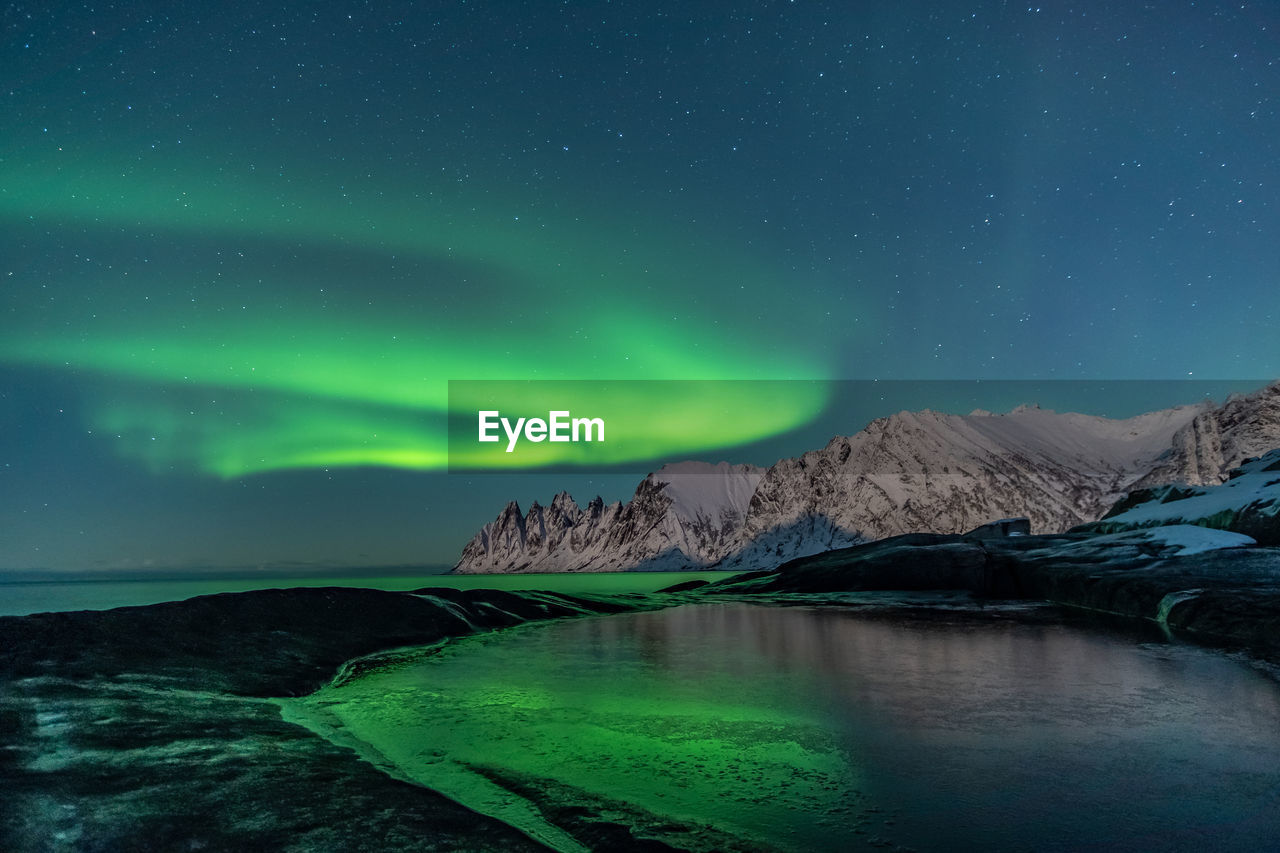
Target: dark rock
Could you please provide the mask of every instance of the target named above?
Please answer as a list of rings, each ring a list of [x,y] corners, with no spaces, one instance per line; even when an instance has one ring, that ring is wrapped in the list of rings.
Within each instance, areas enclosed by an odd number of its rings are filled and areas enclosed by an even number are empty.
[[[658,591],[664,593],[675,593],[688,591],[701,588],[707,585],[710,581],[698,579],[695,579],[672,585]]]
[[[1209,645],[1246,648],[1255,654],[1280,662],[1280,623],[1276,622],[1280,597],[1280,548],[1226,549],[1185,556],[1136,530],[1112,537],[1079,533],[972,540],[959,536],[911,534],[792,561],[769,573],[740,576],[706,586],[704,594],[815,593],[872,590],[964,590],[981,596],[1041,600],[1102,613],[1166,624],[1192,640]]]
[[[1132,491],[1118,501],[1102,516],[1103,520],[1111,518],[1142,504],[1152,502],[1167,503],[1191,497],[1198,494],[1198,490],[1189,487],[1172,485],[1138,489]]]
[[[393,647],[426,645],[454,636],[531,620],[635,609],[641,601],[485,590],[426,589],[412,594],[345,588],[267,590],[210,596],[152,606],[0,618],[0,850],[239,850],[284,849],[363,850],[545,850],[516,830],[421,787],[391,778],[352,753],[282,719],[277,705],[261,697],[303,695],[327,682],[343,662]]]
[[[1232,645],[1258,654],[1273,661],[1280,660],[1280,590],[1245,587],[1246,588],[1208,589],[1172,605],[1166,616],[1168,626],[1190,636],[1201,637],[1213,644]]]
[[[980,540],[1006,538],[1010,536],[1023,536],[1031,534],[1030,519],[1025,517],[1017,517],[997,520],[982,525],[964,534],[964,538],[970,540]]]
[[[708,586],[707,592],[758,593],[787,592],[822,592],[872,590],[984,589],[985,552],[979,543],[965,541],[961,535],[926,534],[906,534],[879,541],[789,561],[773,572],[744,574]]]

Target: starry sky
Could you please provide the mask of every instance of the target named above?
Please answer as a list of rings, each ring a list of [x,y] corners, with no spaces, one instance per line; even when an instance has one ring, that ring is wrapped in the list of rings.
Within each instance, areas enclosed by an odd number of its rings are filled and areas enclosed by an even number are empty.
[[[1280,7],[1266,3],[708,2],[144,3],[5,3],[0,24],[0,569],[99,569],[452,564],[469,535],[513,497],[526,506],[565,487],[581,500],[625,498],[647,468],[567,474],[448,474],[446,436],[449,380],[1085,380],[1264,379],[1280,376],[1280,111]],[[768,463],[866,423],[822,409],[807,383],[780,383],[751,417],[664,448],[678,456]],[[652,384],[633,383],[629,406],[678,408]],[[1127,397],[1096,413],[1125,415]]]

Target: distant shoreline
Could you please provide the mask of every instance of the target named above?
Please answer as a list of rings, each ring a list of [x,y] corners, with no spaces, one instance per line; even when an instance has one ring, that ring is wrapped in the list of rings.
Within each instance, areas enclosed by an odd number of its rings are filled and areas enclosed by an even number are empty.
[[[52,612],[97,611],[175,602],[201,595],[248,592],[262,589],[336,587],[403,592],[426,586],[440,586],[458,589],[489,589],[512,590],[545,589],[574,593],[642,593],[693,580],[721,579],[734,573],[708,570],[683,572],[515,573],[502,575],[434,574],[424,571],[377,573],[294,574],[213,574],[192,576],[116,577],[68,577],[13,580],[0,575],[0,616],[19,616]]]

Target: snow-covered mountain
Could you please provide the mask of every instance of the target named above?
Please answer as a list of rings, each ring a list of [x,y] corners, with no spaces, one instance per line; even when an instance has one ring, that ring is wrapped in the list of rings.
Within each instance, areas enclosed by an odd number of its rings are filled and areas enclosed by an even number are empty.
[[[766,470],[754,466],[696,463],[671,464],[644,478],[631,501],[604,506],[598,497],[583,510],[564,492],[547,509],[536,504],[524,515],[514,502],[470,541],[454,571],[463,572],[648,570],[706,567],[733,569],[767,568],[789,559],[907,532],[963,532],[997,518],[1028,516],[1034,532],[1057,532],[1097,519],[1130,490],[1175,482],[1220,483],[1240,461],[1280,446],[1280,382],[1252,394],[1231,397],[1221,408],[1206,404],[1162,410],[1123,420],[1021,407],[1005,414],[905,412],[877,420],[852,436],[834,438],[825,448],[780,461]]]
[[[630,502],[606,505],[596,496],[583,511],[565,491],[556,495],[548,509],[535,502],[526,515],[515,502],[510,502],[496,520],[484,526],[466,546],[454,571],[478,573],[509,572],[638,570],[707,565],[719,561],[744,524],[748,504],[765,470],[757,466],[685,462],[665,466],[643,479]]]
[[[780,461],[768,470],[752,498],[743,531],[725,559],[724,568],[753,568],[821,551],[908,532],[960,533],[997,518],[1028,516],[1034,532],[1058,531],[1100,516],[1167,451],[1175,434],[1199,414],[1198,407],[1182,407],[1120,420],[1022,407],[1005,414],[978,412],[962,416],[931,412],[904,412],[874,421],[855,436],[834,438],[825,448]]]
[[[1189,525],[1231,531],[1250,537],[1259,544],[1280,546],[1280,448],[1256,458],[1249,459],[1232,471],[1224,484],[1203,486],[1165,485],[1134,491],[1101,520],[1082,526],[1077,530],[1108,534],[1116,532]]]
[[[1192,485],[1215,485],[1225,482],[1230,473],[1245,460],[1280,446],[1280,381],[1256,393],[1231,395],[1222,407],[1205,407],[1194,419],[1175,434],[1172,449],[1135,487],[1146,487],[1177,483]]]

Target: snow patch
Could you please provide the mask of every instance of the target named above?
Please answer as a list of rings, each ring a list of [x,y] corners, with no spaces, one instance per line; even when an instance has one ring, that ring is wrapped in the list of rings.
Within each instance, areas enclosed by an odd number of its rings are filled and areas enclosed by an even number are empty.
[[[1280,451],[1274,451],[1241,466],[1235,476],[1222,485],[1196,488],[1190,496],[1164,502],[1152,500],[1105,519],[1103,523],[1138,527],[1179,522],[1191,522],[1238,511],[1254,505],[1262,515],[1274,515],[1280,511],[1280,471],[1265,470],[1280,461]]]
[[[1141,545],[1146,544],[1170,549],[1171,553],[1165,556],[1184,556],[1228,548],[1251,547],[1257,544],[1251,537],[1229,531],[1189,524],[1177,524],[1130,529],[1094,536],[1061,546],[1061,550],[1092,550],[1105,543]]]
[[[693,521],[697,519],[716,520],[727,514],[744,515],[765,469],[757,466],[744,464],[734,465],[727,462],[711,463],[687,461],[665,465],[649,477],[656,483],[667,483],[663,494],[672,501],[671,510],[680,518]]]
[[[1186,524],[1177,524],[1144,529],[1140,532],[1146,534],[1152,540],[1164,546],[1179,548],[1178,556],[1185,556],[1228,548],[1251,547],[1257,544],[1253,538],[1239,533]]]

